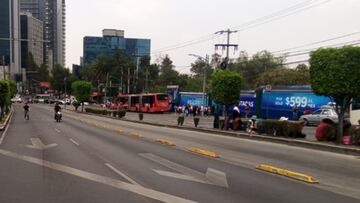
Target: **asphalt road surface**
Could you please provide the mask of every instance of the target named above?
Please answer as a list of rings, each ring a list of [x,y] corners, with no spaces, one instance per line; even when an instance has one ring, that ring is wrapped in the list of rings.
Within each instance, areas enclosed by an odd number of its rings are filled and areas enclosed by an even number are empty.
[[[63,110],[64,118],[60,124],[54,121],[51,106],[32,105],[30,111],[30,120],[24,120],[21,106],[17,105],[10,125],[0,146],[0,202],[207,202],[287,202],[360,202],[360,170],[359,157],[335,154],[277,144],[212,135],[196,132],[149,126],[76,113]],[[312,185],[257,170],[255,166],[261,163],[270,164],[312,175],[319,179],[320,184]],[[211,158],[185,151],[189,147],[196,147],[217,152],[221,158]],[[174,142],[176,146],[161,145],[153,140],[162,138]]]

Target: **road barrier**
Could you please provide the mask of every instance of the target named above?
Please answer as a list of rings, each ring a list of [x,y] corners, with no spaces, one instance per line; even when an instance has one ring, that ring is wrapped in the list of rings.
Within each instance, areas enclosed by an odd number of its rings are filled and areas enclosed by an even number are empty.
[[[214,158],[219,158],[219,155],[218,154],[214,152],[201,149],[195,148],[187,148],[188,151],[198,154]]]
[[[319,183],[320,182],[313,177],[305,174],[304,174],[288,170],[272,166],[264,164],[261,164],[256,167],[256,169],[280,175],[294,179],[308,183],[315,184]]]
[[[172,142],[167,140],[160,139],[156,139],[155,141],[161,144],[167,145],[170,146],[174,146],[176,145]]]

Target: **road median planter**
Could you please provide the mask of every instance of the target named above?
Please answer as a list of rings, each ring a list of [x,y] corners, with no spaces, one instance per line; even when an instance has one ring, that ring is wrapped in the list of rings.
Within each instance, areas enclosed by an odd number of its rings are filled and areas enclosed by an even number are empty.
[[[200,119],[199,117],[194,117],[194,123],[195,127],[197,127],[199,123]]]
[[[185,119],[184,116],[180,116],[177,118],[177,122],[178,126],[182,126],[183,124]]]
[[[221,130],[225,129],[225,119],[224,118],[220,118],[219,121],[219,129],[221,129]]]
[[[264,134],[264,135],[281,137],[292,138],[304,138],[307,136],[306,135],[302,133],[302,130],[305,125],[305,123],[301,121],[289,121],[269,120],[262,120],[257,126],[257,130],[259,134]]]
[[[139,113],[138,116],[139,120],[142,121],[144,117],[143,113]]]
[[[125,117],[126,113],[126,111],[124,110],[113,110],[99,109],[89,108],[85,108],[85,112],[88,113],[100,115],[107,116],[111,117],[110,116],[122,118]]]

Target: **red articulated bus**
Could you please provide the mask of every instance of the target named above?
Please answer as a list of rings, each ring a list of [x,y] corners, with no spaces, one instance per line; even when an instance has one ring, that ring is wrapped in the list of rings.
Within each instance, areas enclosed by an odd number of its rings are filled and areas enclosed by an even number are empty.
[[[160,93],[147,93],[145,94],[141,94],[123,95],[119,95],[118,98],[119,105],[118,106],[119,109],[125,109],[131,112],[139,112],[156,113],[169,112],[170,104],[170,99],[169,95]]]

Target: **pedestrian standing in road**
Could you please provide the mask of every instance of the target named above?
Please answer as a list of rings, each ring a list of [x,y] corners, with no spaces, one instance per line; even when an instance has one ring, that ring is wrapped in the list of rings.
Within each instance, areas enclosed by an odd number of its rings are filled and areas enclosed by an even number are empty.
[[[311,114],[311,108],[307,105],[304,110],[303,114],[306,115]]]
[[[292,110],[293,116],[293,120],[298,120],[299,116],[298,118],[299,114],[299,109],[297,105],[298,104],[295,104]]]
[[[247,103],[246,102],[245,111],[245,118],[249,118],[250,117],[251,109],[249,104]]]

